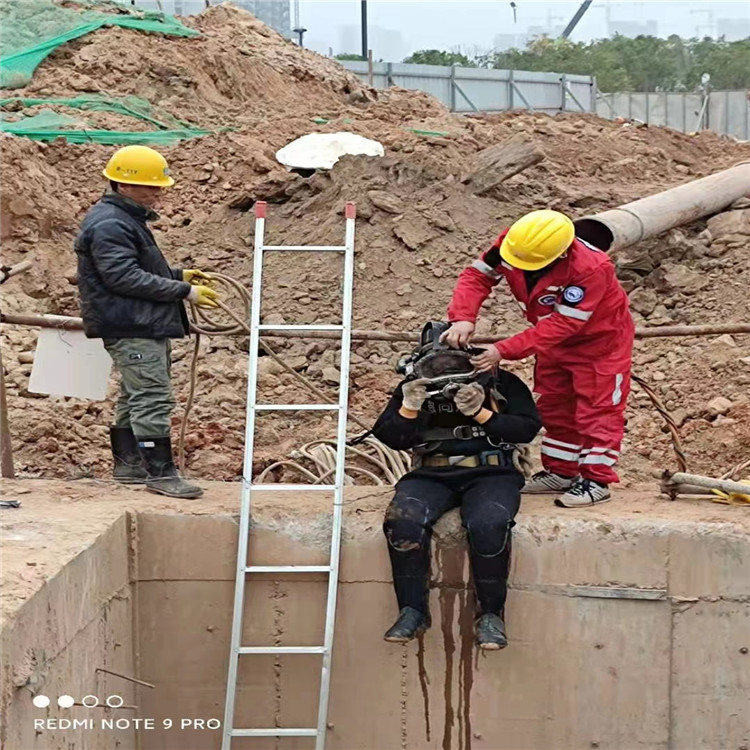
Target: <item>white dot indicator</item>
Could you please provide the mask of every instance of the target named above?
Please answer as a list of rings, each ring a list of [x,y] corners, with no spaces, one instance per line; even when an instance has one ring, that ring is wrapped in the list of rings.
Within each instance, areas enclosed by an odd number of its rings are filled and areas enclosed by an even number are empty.
[[[97,707],[99,703],[98,697],[94,695],[89,694],[89,695],[84,696],[81,702],[85,707],[90,708]]]
[[[75,701],[73,697],[69,695],[60,695],[57,701],[58,705],[62,708],[70,708],[73,706]]]
[[[118,695],[112,695],[107,697],[106,702],[107,706],[111,708],[117,708],[121,707],[124,703],[124,699]]]
[[[38,708],[44,708],[48,707],[50,703],[50,697],[41,694],[34,696],[33,701],[32,700],[34,706]]]

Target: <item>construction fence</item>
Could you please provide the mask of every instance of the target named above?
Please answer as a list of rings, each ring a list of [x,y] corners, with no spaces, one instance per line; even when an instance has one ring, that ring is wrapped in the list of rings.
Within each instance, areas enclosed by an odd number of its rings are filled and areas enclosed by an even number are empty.
[[[452,111],[462,113],[477,111],[493,112],[514,109],[526,109],[553,113],[561,111],[594,112],[596,108],[596,80],[593,76],[497,69],[377,62],[370,64],[366,61],[341,61],[342,65],[378,89],[394,86],[424,91],[439,99]]]
[[[731,91],[683,92],[657,92],[651,93],[635,92],[599,93],[596,106],[597,115],[610,119],[619,117],[638,120],[652,125],[667,126],[683,132],[691,132],[707,129],[743,140],[750,140],[750,90]]]
[[[494,112],[515,109],[524,109],[554,113],[562,111],[591,112],[608,119],[622,118],[638,120],[649,124],[670,127],[686,133],[706,129],[750,141],[750,91],[668,92],[626,92],[604,93],[597,90],[596,76],[512,70],[381,62],[341,61],[342,65],[365,81],[378,88],[396,86],[423,91],[439,99],[452,111],[462,113],[477,111]]]

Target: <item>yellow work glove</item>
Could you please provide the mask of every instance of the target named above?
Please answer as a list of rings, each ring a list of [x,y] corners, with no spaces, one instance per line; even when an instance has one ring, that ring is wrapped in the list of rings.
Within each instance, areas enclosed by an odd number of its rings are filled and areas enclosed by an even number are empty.
[[[189,301],[198,307],[209,308],[215,308],[219,306],[215,303],[220,297],[218,292],[208,286],[202,285],[192,285],[187,298]]]
[[[734,505],[750,504],[750,494],[735,492],[729,492],[729,493],[719,490],[714,489],[712,492],[716,496],[712,498],[713,502]]]
[[[210,285],[213,279],[210,275],[198,269],[183,269],[182,273],[183,281],[191,284],[200,285]]]

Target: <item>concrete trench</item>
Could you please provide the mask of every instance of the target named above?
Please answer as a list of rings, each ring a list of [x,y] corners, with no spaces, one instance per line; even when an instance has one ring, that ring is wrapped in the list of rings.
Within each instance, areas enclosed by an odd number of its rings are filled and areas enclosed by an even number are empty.
[[[345,524],[327,746],[333,750],[522,750],[582,748],[750,749],[750,539],[729,524],[624,519],[606,522],[553,513],[520,518],[516,528],[507,618],[510,648],[482,656],[473,647],[473,604],[464,539],[454,511],[436,529],[431,596],[433,627],[420,641],[401,648],[380,639],[395,614],[387,554],[380,529],[381,514],[348,506]],[[3,746],[9,750],[211,750],[220,746],[219,730],[195,728],[195,719],[222,719],[233,590],[237,524],[233,516],[129,512],[120,516],[91,546],[70,562],[23,606],[4,633]],[[314,726],[320,659],[318,655],[242,656],[235,726]],[[322,641],[325,578],[317,574],[286,576],[275,574],[250,577],[243,644],[314,645]],[[280,511],[263,513],[251,530],[253,563],[326,563],[325,515],[297,518]],[[34,709],[30,696],[43,688],[48,695],[120,695],[129,708]],[[233,749],[311,749],[312,739],[236,739]],[[34,718],[64,716],[94,725],[35,731]],[[155,684],[152,690],[95,670],[101,666]],[[154,719],[154,728],[133,728],[133,719]],[[121,728],[101,728],[102,720],[120,721]]]

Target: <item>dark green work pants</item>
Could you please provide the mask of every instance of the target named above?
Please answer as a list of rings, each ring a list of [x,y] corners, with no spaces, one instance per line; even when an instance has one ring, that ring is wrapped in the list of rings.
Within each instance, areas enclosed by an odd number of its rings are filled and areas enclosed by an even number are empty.
[[[115,424],[119,427],[130,427],[137,438],[166,436],[170,435],[171,414],[175,404],[170,378],[171,364],[171,343],[169,339],[133,339],[105,339],[104,344],[121,376],[121,392],[115,409]]]

